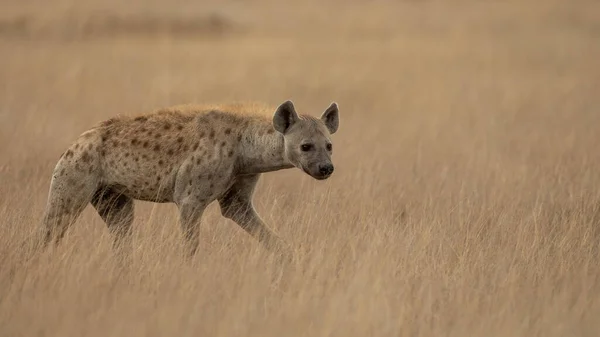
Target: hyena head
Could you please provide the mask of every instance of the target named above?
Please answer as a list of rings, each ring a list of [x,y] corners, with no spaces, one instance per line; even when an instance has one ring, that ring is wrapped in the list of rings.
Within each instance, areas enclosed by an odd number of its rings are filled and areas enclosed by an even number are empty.
[[[302,115],[298,115],[292,102],[288,100],[280,105],[277,109],[273,117],[273,123],[275,130],[282,134],[284,138],[285,155],[290,163],[316,179],[320,180],[327,179],[333,173],[334,167],[331,160],[332,150],[331,135],[337,131],[339,124],[339,113],[337,104],[334,102],[323,112],[320,118]]]

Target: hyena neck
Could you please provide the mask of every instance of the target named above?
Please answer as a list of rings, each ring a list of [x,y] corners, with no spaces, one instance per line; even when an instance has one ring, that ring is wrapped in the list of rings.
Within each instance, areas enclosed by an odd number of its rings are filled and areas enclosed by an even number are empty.
[[[292,168],[294,167],[289,161],[286,156],[285,151],[284,139],[282,134],[274,130],[271,121],[266,119],[255,120],[246,128],[242,132],[242,137],[240,141],[239,164],[239,174],[256,174]]]

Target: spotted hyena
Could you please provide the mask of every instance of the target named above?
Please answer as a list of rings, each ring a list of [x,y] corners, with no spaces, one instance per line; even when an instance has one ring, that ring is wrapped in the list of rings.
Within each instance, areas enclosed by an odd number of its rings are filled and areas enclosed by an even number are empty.
[[[116,243],[129,236],[134,215],[134,200],[177,204],[181,227],[192,256],[198,244],[198,224],[206,207],[216,199],[219,203],[222,215],[232,220],[268,247],[282,243],[278,236],[268,228],[253,207],[252,199],[256,184],[262,173],[297,167],[312,177],[321,180],[328,178],[333,173],[331,135],[337,131],[339,123],[338,105],[334,102],[318,118],[297,113],[293,103],[289,100],[274,108],[257,103],[206,106],[196,105],[180,105],[133,117],[118,117],[107,120],[85,132],[63,153],[53,172],[43,223],[44,243],[59,242],[69,227],[90,202],[113,233]]]

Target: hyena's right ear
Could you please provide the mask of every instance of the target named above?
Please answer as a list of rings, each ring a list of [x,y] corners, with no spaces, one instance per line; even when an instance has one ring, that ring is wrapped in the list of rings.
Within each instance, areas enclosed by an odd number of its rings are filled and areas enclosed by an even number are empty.
[[[273,117],[273,125],[275,130],[283,134],[288,130],[290,126],[298,120],[298,116],[291,100],[287,100],[278,107]]]

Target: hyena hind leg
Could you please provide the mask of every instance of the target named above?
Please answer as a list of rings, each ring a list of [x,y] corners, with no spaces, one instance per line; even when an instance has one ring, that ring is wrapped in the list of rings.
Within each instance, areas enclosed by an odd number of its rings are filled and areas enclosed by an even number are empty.
[[[52,181],[49,195],[43,220],[43,231],[42,246],[45,247],[53,241],[57,245],[60,243],[69,227],[75,223],[81,213],[90,201],[95,187],[92,182],[84,182],[79,186],[59,178]]]
[[[44,231],[44,248],[54,239],[56,245],[60,242],[68,229],[76,220],[91,200],[98,187],[100,179],[99,174],[100,164],[97,149],[93,150],[93,143],[99,141],[99,136],[89,132],[85,137],[79,140],[66,151],[62,155],[54,169],[49,191],[48,199],[43,222]]]
[[[134,204],[133,199],[114,190],[109,187],[100,187],[92,197],[91,203],[106,224],[110,232],[113,236],[113,247],[117,249],[122,249],[124,245],[129,245],[132,232],[132,225],[134,217]]]

